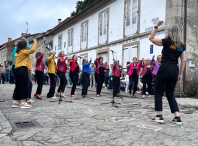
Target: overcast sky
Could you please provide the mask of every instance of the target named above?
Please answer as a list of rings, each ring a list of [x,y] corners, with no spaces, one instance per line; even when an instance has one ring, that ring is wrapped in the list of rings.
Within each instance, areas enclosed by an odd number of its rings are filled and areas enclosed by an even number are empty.
[[[58,24],[58,20],[59,18],[63,20],[70,16],[70,14],[75,8],[76,2],[79,0],[0,0],[0,44],[7,42],[8,38],[12,38],[12,40],[17,38],[21,36],[21,33],[26,32],[27,26],[24,22],[29,22],[28,29],[28,33],[32,34],[47,31],[47,30],[52,28]]]

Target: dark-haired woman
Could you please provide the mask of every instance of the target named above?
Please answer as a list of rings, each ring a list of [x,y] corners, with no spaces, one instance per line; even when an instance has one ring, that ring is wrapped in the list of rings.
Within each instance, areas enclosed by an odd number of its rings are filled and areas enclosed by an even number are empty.
[[[89,79],[90,71],[90,67],[92,59],[91,57],[89,62],[88,63],[88,58],[87,57],[83,59],[83,64],[82,62],[83,67],[82,76],[82,96],[85,97],[87,96],[87,91],[89,84]]]
[[[67,97],[64,95],[64,91],[66,86],[67,81],[65,75],[65,74],[67,70],[67,66],[66,61],[68,57],[68,55],[67,53],[67,57],[64,58],[65,54],[64,55],[64,51],[61,51],[58,56],[59,57],[57,63],[57,75],[58,75],[60,80],[60,84],[56,94],[56,97],[62,96],[60,97]]]
[[[102,58],[100,54],[95,60],[94,62],[96,66],[95,75],[95,79],[97,83],[97,88],[96,93],[98,98],[99,97],[102,89],[102,84],[104,83],[106,68],[106,64],[103,63],[103,56]]]
[[[71,97],[77,97],[77,95],[75,95],[76,86],[78,81],[78,75],[79,77],[78,73],[80,72],[80,68],[78,63],[77,60],[78,59],[77,55],[73,55],[73,56],[69,63],[70,63],[70,77],[72,81],[72,85],[73,83],[71,93]]]
[[[44,51],[42,48],[42,52],[37,52],[35,56],[37,60],[36,61],[36,67],[35,71],[36,75],[37,83],[38,86],[37,87],[36,93],[34,95],[35,98],[42,100],[41,96],[40,96],[42,91],[43,83],[43,77],[44,63],[42,59],[44,54],[43,51]]]
[[[178,124],[182,124],[179,114],[179,109],[176,101],[174,96],[174,92],[177,82],[180,82],[182,78],[182,74],[185,66],[186,60],[186,54],[185,47],[181,42],[181,36],[179,27],[175,24],[167,26],[165,30],[165,39],[162,39],[154,38],[157,30],[159,26],[164,22],[162,21],[158,21],[151,34],[149,40],[153,43],[158,46],[163,46],[162,54],[162,58],[161,65],[159,69],[156,77],[155,86],[155,109],[157,113],[156,117],[151,120],[161,123],[165,122],[164,121],[162,114],[162,97],[165,89],[166,95],[171,109],[171,113],[174,113],[175,117],[172,121],[174,123]],[[179,56],[181,60],[181,65],[179,70],[178,64],[178,60]]]
[[[18,42],[17,49],[15,56],[15,62],[14,60],[15,68],[16,86],[16,96],[15,100],[22,100],[21,103],[21,108],[31,108],[31,104],[30,106],[27,102],[28,94],[27,86],[28,87],[29,80],[28,73],[30,74],[29,72],[29,68],[33,69],[32,68],[32,66],[31,61],[29,55],[35,52],[37,46],[37,42],[36,39],[33,39],[34,42],[33,47],[29,50],[27,50],[27,45],[26,41],[22,41]]]
[[[53,58],[55,56],[56,52],[53,52],[47,59],[48,70],[48,74],[50,79],[50,88],[48,94],[47,93],[47,98],[57,98],[55,97],[54,96],[56,84],[55,79],[56,65],[56,64]]]
[[[137,59],[135,56],[133,59],[133,62],[127,65],[127,67],[129,70],[127,74],[129,77],[129,97],[131,97],[131,92],[133,84],[134,85],[133,94],[134,97],[137,90],[138,81],[140,68],[138,62],[137,64]]]

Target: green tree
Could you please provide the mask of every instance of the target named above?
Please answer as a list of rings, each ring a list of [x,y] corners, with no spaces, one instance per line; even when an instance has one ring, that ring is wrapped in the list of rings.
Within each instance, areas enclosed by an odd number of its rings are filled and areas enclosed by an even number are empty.
[[[96,1],[98,0],[85,0],[83,1],[77,1],[76,4],[76,10],[71,13],[71,16],[74,16],[83,10],[90,5]]]

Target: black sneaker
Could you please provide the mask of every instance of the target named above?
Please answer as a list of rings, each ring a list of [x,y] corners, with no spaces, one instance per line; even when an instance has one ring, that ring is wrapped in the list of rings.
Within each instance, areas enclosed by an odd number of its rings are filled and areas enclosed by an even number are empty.
[[[174,123],[178,125],[181,125],[182,123],[181,119],[179,118],[181,117],[176,117],[171,121]]]
[[[156,115],[155,119],[154,117],[152,120],[159,123],[164,123],[164,119],[163,119],[162,115]],[[156,117],[157,117],[161,118],[159,120],[155,120]]]

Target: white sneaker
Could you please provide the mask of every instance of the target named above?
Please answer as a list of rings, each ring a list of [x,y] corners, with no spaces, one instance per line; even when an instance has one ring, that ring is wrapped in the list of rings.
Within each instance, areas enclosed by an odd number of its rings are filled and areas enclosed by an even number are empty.
[[[149,95],[149,98],[151,98],[151,95]]]
[[[36,102],[30,99],[28,100],[32,103],[33,103]]]
[[[20,107],[20,104],[16,101],[12,101],[12,108],[16,108]]]
[[[143,95],[142,98],[145,98],[145,95]]]
[[[24,103],[22,101],[21,106],[21,108],[31,108],[32,106],[27,103],[28,102]]]
[[[90,87],[91,89],[91,86]]]
[[[95,86],[92,87],[95,88]]]
[[[58,97],[53,96],[55,97],[52,97],[52,99],[56,99]]]
[[[104,88],[107,89],[107,87]]]

